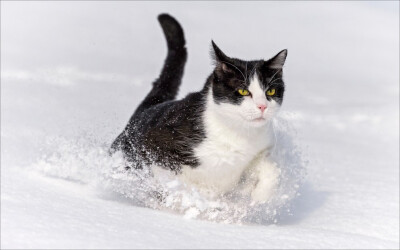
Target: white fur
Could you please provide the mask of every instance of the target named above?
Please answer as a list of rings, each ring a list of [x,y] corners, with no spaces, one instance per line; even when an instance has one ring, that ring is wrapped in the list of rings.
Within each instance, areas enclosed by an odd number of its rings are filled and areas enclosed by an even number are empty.
[[[274,101],[268,101],[257,76],[256,74],[251,80],[249,88],[252,96],[245,96],[243,102],[239,105],[235,105],[227,103],[216,104],[213,99],[212,94],[212,89],[210,88],[207,98],[206,109],[203,117],[205,124],[206,139],[194,150],[195,155],[200,161],[200,165],[194,169],[188,166],[182,166],[182,173],[179,177],[186,183],[197,186],[200,190],[207,191],[212,194],[221,195],[234,189],[245,171],[250,168],[254,170],[258,177],[256,181],[257,185],[251,193],[252,197],[255,201],[261,201],[267,199],[273,187],[276,183],[278,171],[275,166],[264,159],[268,151],[273,147],[274,137],[271,119],[278,110],[280,105]],[[267,109],[263,112],[256,106],[261,104],[267,106]],[[261,154],[261,160],[254,161]]]
[[[255,187],[251,191],[251,197],[253,201],[258,202],[264,202],[268,200],[272,196],[273,192],[279,181],[279,177],[281,172],[277,165],[277,163],[272,161],[268,158],[264,157],[252,170],[254,175],[256,175],[256,183]]]

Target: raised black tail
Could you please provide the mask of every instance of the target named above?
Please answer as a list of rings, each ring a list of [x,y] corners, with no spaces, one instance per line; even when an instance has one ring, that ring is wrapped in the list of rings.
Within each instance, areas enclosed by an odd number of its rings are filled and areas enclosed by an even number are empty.
[[[160,14],[158,17],[159,22],[164,32],[168,48],[168,54],[159,78],[153,82],[153,87],[149,94],[145,98],[141,104],[137,109],[135,113],[139,113],[144,110],[154,105],[167,101],[175,99],[179,89],[181,82],[187,57],[187,52],[185,46],[184,32],[179,23],[171,16],[167,14]]]
[[[162,28],[167,41],[167,43],[169,50],[179,50],[184,49],[185,44],[184,33],[182,28],[175,18],[167,14],[160,14],[158,17],[159,22]]]
[[[129,122],[125,129],[112,144],[110,150],[110,154],[118,150],[122,149],[126,155],[133,154],[130,156],[133,160],[135,154],[132,150],[132,146],[130,140],[133,138],[129,138],[129,131],[134,125],[136,116],[152,106],[167,101],[175,99],[178,92],[182,77],[187,56],[185,45],[184,33],[179,23],[174,18],[167,14],[160,14],[158,18],[164,33],[167,41],[168,51],[167,57],[160,75],[153,83],[153,88],[138,107]]]

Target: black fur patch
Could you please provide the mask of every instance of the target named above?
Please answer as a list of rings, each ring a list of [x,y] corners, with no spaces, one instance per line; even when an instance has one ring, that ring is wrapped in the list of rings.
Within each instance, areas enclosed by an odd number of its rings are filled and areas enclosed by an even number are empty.
[[[164,32],[167,41],[168,49],[168,54],[159,78],[153,84],[153,88],[138,107],[124,130],[113,143],[111,147],[111,152],[121,150],[134,168],[142,168],[144,164],[154,163],[178,172],[182,164],[189,165],[194,167],[198,165],[198,160],[194,157],[193,149],[205,136],[201,118],[205,104],[205,96],[206,90],[191,94],[182,100],[174,100],[178,92],[187,56],[182,28],[176,20],[167,14],[162,14],[158,18]]]
[[[207,94],[212,87],[214,101],[217,103],[224,102],[239,104],[244,98],[236,91],[240,88],[248,88],[250,78],[257,72],[266,91],[270,87],[276,88],[277,93],[274,97],[280,104],[283,100],[284,86],[281,69],[276,69],[280,62],[275,57],[267,61],[260,60],[256,61],[244,61],[228,57],[212,42],[216,66],[214,71],[208,78],[204,87],[201,91],[190,94],[181,100],[174,100],[178,92],[187,56],[184,37],[182,28],[176,20],[167,14],[159,15],[159,21],[163,29],[168,44],[168,54],[163,68],[159,77],[153,84],[153,88],[133,114],[124,130],[111,145],[111,152],[121,150],[130,163],[130,167],[139,169],[148,164],[156,164],[179,173],[181,165],[188,165],[194,167],[198,166],[199,160],[194,155],[194,148],[206,138],[202,117],[205,110]],[[282,55],[278,59],[282,60]]]
[[[283,100],[284,88],[284,84],[282,71],[282,67],[278,68],[277,67],[277,59],[286,59],[287,50],[283,50],[274,57],[267,61],[262,60],[248,61],[228,57],[218,48],[216,44],[212,41],[213,52],[212,56],[215,61],[216,67],[213,75],[215,84],[213,84],[213,96],[216,103],[224,102],[234,104],[240,104],[244,97],[238,93],[238,89],[248,89],[251,80],[256,72],[259,77],[262,86],[265,91],[272,88],[276,88],[276,94],[271,97],[266,95],[267,99],[273,99],[281,104]],[[284,60],[278,63],[282,63],[283,67]]]

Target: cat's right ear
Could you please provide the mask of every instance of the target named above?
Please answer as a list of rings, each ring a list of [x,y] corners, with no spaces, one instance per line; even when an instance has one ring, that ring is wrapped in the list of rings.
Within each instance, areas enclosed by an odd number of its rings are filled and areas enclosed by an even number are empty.
[[[211,41],[212,47],[211,56],[217,68],[221,68],[224,73],[231,73],[234,71],[231,69],[230,62],[230,58],[224,54],[214,42],[213,40]]]

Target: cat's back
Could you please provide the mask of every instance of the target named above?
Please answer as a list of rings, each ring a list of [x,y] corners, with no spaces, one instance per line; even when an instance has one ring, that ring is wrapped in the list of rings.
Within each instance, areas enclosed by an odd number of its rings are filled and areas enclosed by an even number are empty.
[[[162,164],[166,164],[171,168],[177,167],[183,164],[193,166],[198,164],[193,152],[193,148],[205,138],[204,125],[201,117],[204,110],[204,95],[201,91],[190,94],[181,100],[168,101],[151,107],[135,115],[131,120],[130,133],[135,138],[131,138],[134,145],[139,146],[141,150],[146,151],[142,154],[152,155],[154,161]]]
[[[184,98],[180,100],[167,101],[151,107],[137,114],[132,118],[131,122],[136,124],[136,127],[144,133],[157,130],[163,130],[167,128],[174,129],[195,129],[195,126],[199,126],[202,114],[204,110],[204,100],[202,92],[194,92],[196,93],[191,93]]]

